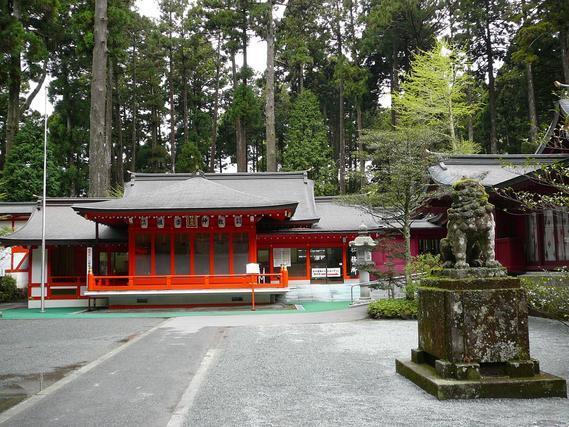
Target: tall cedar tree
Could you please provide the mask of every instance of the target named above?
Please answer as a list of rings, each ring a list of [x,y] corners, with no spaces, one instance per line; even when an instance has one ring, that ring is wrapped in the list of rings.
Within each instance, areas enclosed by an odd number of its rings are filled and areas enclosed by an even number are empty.
[[[310,90],[305,89],[298,96],[294,103],[289,117],[288,130],[285,137],[285,149],[283,155],[283,169],[286,171],[305,170],[315,182],[315,191],[317,195],[325,195],[334,194],[336,185],[335,178],[337,170],[332,159],[332,153],[327,140],[327,131],[317,98]]]
[[[93,58],[92,65],[91,96],[90,127],[89,166],[89,197],[107,197],[110,189],[110,180],[111,148],[107,143],[105,136],[107,81],[107,0],[96,0],[95,5]]]

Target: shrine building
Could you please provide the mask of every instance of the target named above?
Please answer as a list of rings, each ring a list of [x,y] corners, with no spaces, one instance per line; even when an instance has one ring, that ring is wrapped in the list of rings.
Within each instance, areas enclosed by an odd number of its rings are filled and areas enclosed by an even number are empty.
[[[46,200],[46,307],[57,307],[94,305],[119,308],[212,305],[237,305],[264,304],[278,301],[292,302],[315,299],[335,300],[350,299],[359,280],[349,242],[357,236],[362,223],[370,235],[379,242],[372,256],[377,269],[402,271],[403,259],[394,255],[393,243],[402,244],[401,233],[394,224],[386,224],[359,208],[343,204],[338,197],[314,197],[314,185],[305,172],[276,172],[270,173],[187,174],[154,174],[134,173],[125,185],[124,197],[114,199],[66,198]],[[465,177],[479,179],[489,192],[490,200],[496,207],[496,258],[514,275],[569,266],[569,213],[564,208],[531,213],[519,211],[514,201],[503,196],[500,189],[509,188],[545,193],[553,191],[535,179],[536,173],[550,164],[569,162],[569,100],[561,100],[547,135],[535,154],[442,156],[429,170],[434,185],[448,186]],[[0,203],[0,225],[14,232],[0,238],[5,248],[0,259],[0,269],[16,278],[18,286],[28,290],[28,307],[39,307],[41,294],[41,203]],[[451,201],[444,197],[431,203],[411,223],[411,254],[439,253],[439,241],[446,233],[446,211]]]

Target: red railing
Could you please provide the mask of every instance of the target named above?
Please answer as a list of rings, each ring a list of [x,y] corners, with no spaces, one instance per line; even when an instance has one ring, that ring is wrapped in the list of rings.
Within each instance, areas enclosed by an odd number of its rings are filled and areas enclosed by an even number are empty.
[[[177,290],[198,290],[221,289],[252,289],[275,288],[288,288],[288,271],[284,269],[278,274],[233,274],[211,275],[160,275],[138,276],[99,276],[89,275],[87,291],[154,291]]]
[[[46,299],[74,299],[83,298],[81,294],[81,287],[86,285],[86,276],[51,276],[45,284],[46,294]],[[41,283],[30,283],[28,286],[28,297],[31,299],[39,299],[42,297],[36,293],[31,290],[41,288]]]

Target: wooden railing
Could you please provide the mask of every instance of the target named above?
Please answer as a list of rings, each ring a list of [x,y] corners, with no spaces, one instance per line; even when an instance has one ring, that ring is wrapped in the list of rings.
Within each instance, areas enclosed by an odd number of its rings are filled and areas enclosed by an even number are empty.
[[[252,289],[275,288],[288,288],[288,271],[284,269],[280,273],[274,274],[232,274],[210,275],[159,275],[137,276],[95,276],[89,273],[87,291],[151,291],[229,289]]]

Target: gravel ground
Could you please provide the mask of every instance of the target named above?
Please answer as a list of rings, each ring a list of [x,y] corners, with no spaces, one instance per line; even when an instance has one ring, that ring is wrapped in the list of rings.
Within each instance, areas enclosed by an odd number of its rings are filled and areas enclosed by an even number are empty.
[[[123,342],[129,337],[144,331],[161,322],[164,319],[134,319],[57,319],[0,321],[0,375],[26,375],[40,373],[47,373],[68,367],[87,363],[108,352]]]
[[[210,369],[185,422],[186,426],[233,425],[304,425],[428,425],[447,426],[514,425],[569,426],[569,401],[561,398],[528,400],[494,399],[471,401],[439,401],[395,373],[394,358],[408,358],[410,349],[417,344],[417,324],[412,321],[360,321],[356,322],[312,325],[289,325],[233,328],[219,348],[219,356]],[[532,356],[540,359],[542,369],[569,379],[569,329],[557,322],[532,318],[530,322]]]

